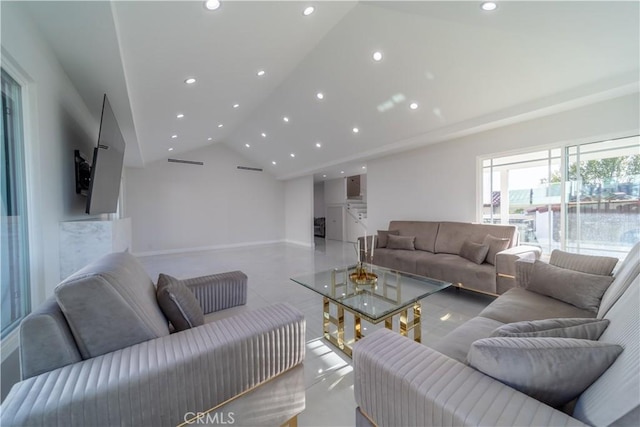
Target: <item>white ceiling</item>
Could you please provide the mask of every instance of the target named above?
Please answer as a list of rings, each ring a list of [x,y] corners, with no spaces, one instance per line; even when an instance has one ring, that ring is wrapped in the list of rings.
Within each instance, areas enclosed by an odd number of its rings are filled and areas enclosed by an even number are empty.
[[[482,12],[479,1],[450,2],[414,1],[363,2],[289,1],[224,1],[218,11],[205,11],[202,1],[60,2],[32,2],[27,6],[92,112],[99,116],[101,94],[107,92],[127,140],[126,165],[134,166],[169,157],[193,158],[187,151],[210,144],[225,143],[280,179],[315,173],[316,179],[338,177],[342,169],[348,174],[360,173],[367,160],[384,154],[444,140],[638,90],[640,70],[640,3],[634,1],[540,2],[502,1],[495,12]],[[311,4],[317,7],[314,14],[304,17],[301,10]],[[384,60],[375,63],[370,55],[380,49]],[[192,75],[198,82],[188,87],[183,81]],[[320,101],[315,96],[319,90],[326,96]],[[418,109],[410,110],[410,102],[418,102]],[[357,135],[351,131],[355,125],[361,130]],[[255,75],[262,68],[265,76]]]

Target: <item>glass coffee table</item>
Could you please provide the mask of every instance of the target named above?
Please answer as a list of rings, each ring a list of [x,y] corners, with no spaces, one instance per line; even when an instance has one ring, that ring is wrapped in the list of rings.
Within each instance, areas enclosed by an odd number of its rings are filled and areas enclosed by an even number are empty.
[[[393,329],[393,317],[399,315],[399,332],[406,337],[412,332],[414,341],[421,342],[421,299],[449,287],[451,283],[393,270],[387,268],[366,264],[365,270],[378,276],[376,283],[358,285],[350,278],[354,273],[356,265],[324,271],[292,278],[293,281],[318,293],[323,296],[323,336],[348,355],[352,355],[352,343],[363,337],[361,323],[362,319],[374,324],[384,321],[386,328]],[[352,340],[345,339],[344,310],[354,315],[354,336]],[[331,325],[335,326],[336,331],[331,331]],[[412,310],[412,320],[409,320],[409,315]],[[333,304],[336,310],[331,310]]]

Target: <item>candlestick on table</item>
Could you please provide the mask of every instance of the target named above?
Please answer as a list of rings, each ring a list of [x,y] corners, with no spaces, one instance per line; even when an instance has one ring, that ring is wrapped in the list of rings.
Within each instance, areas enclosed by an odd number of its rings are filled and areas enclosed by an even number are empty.
[[[372,237],[372,241],[371,248],[372,246],[371,252],[371,256],[370,261],[372,264],[373,260],[375,245],[375,235],[373,235]]]
[[[367,251],[368,253],[367,242],[367,235],[365,230],[364,239],[364,247],[365,258],[366,260]]]

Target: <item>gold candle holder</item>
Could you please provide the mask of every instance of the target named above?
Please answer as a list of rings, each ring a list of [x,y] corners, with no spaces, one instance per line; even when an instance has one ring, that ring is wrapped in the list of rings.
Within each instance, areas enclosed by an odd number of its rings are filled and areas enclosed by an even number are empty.
[[[358,262],[356,266],[355,271],[349,274],[349,278],[354,284],[362,286],[363,285],[376,285],[378,277],[375,273],[371,272],[367,272],[365,267],[362,262]]]

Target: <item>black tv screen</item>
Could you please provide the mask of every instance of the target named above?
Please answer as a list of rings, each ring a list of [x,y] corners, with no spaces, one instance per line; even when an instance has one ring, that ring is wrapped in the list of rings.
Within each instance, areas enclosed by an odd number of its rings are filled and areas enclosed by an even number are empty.
[[[103,100],[103,105],[97,146],[94,150],[90,181],[87,197],[86,214],[94,214],[114,213],[117,211],[118,201],[125,149],[125,142],[110,104],[105,93]]]

